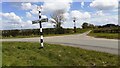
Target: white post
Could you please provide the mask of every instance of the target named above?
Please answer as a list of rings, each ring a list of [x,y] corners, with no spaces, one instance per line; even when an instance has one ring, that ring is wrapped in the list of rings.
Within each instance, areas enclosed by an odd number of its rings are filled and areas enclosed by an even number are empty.
[[[43,42],[43,34],[42,30],[42,26],[41,22],[42,24],[41,19],[41,10],[39,10],[39,18],[40,22],[39,20],[40,30],[40,36],[41,34],[40,38],[41,48],[43,48],[44,47]]]

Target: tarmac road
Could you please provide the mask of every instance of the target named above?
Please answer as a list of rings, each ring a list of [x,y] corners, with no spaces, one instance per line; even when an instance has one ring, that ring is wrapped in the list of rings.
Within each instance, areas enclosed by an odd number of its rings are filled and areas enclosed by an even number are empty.
[[[118,54],[118,49],[119,51],[118,45],[118,41],[120,40],[111,39],[97,38],[91,37],[86,35],[91,31],[87,31],[89,32],[86,32],[82,34],[67,35],[62,36],[58,36],[44,37],[44,42],[50,43],[53,44],[58,44],[70,46],[84,48],[84,49],[93,50],[104,52],[114,54]],[[14,41],[29,42],[39,42],[39,37],[36,37],[32,38],[24,38],[10,39],[4,39],[0,40],[1,41]]]

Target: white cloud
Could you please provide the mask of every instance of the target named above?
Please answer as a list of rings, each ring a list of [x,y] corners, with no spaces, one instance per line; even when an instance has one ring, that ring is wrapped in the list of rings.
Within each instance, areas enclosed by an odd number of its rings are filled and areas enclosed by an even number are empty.
[[[83,12],[83,17],[84,19],[88,19],[92,17],[91,16],[89,12],[85,12],[84,14]]]
[[[104,16],[105,14],[104,15],[103,11],[97,11],[95,14],[95,16]]]
[[[30,12],[26,12],[26,17],[31,18],[32,16]]]
[[[53,12],[57,10],[64,10],[64,12],[65,12],[69,11],[71,3],[72,3],[72,0],[66,0],[63,2],[58,1],[60,0],[56,0],[53,2],[50,1],[52,0],[45,0],[42,6],[42,13],[45,14],[43,13],[48,13]],[[36,15],[38,14],[38,11],[37,6],[39,5],[28,3],[21,3],[21,8],[24,10],[30,10],[30,13]]]
[[[78,19],[82,17],[82,13],[81,12],[77,10],[73,10],[72,12],[71,10],[70,16],[73,18],[77,18]]]
[[[90,5],[90,6],[99,10],[106,10],[118,8],[118,0],[94,0]]]
[[[32,6],[31,3],[21,3],[22,6],[20,7],[24,10],[28,10],[31,9]]]
[[[30,12],[35,15],[39,14],[38,13],[38,9],[37,8],[38,6],[34,4],[34,5],[31,6],[31,8],[32,8]]]
[[[103,15],[105,16],[96,16],[92,17],[89,21],[94,24],[97,25],[104,25],[109,23],[114,24],[118,24],[118,15],[106,14]]]
[[[56,22],[53,18],[50,18],[48,22],[51,23]]]
[[[21,23],[22,28],[26,29],[31,28],[39,28],[39,24],[32,24],[32,21],[30,20],[28,20]]]
[[[72,27],[73,28],[74,23],[73,22],[73,18],[76,18],[76,25],[77,29],[79,27],[81,27],[82,23],[86,21],[86,22],[90,22],[89,21],[91,18],[91,14],[88,12],[83,12],[76,10],[71,11],[70,13],[66,13],[66,18],[68,15],[69,18],[61,25],[66,28],[71,28]]]
[[[67,12],[63,14],[64,18],[67,20],[68,20],[70,16],[68,12]]]
[[[39,12],[35,9],[32,9],[30,12],[35,15],[39,14],[37,13]]]
[[[33,4],[33,5],[30,3],[21,3],[21,8],[24,10],[30,10],[30,13],[37,15],[38,14],[37,5]],[[30,15],[30,14],[29,13],[29,15]]]
[[[25,28],[39,28],[39,24],[38,23],[36,24],[32,24],[32,20],[29,20],[21,22],[22,27]],[[47,18],[47,16],[45,15],[40,16],[43,17],[40,19]],[[44,27],[46,27],[45,25]],[[48,25],[47,24],[47,26],[48,26]]]
[[[88,12],[84,12],[84,13],[77,10],[72,10],[74,11],[71,11],[70,15],[72,18],[81,19],[86,19],[91,17],[90,13]]]
[[[47,18],[47,16],[46,15],[42,15],[41,18],[42,19]]]
[[[22,28],[23,27],[30,27],[28,26],[32,25],[32,21],[28,20],[21,23]]]
[[[59,0],[55,0],[54,2],[50,2],[49,0],[45,0],[43,6],[43,12],[45,13],[52,12],[56,10],[60,10],[69,11],[72,0],[67,1],[63,2],[59,2]]]
[[[83,9],[84,6],[84,2],[81,2],[81,6]]]
[[[30,24],[32,24],[32,22],[33,21],[29,20],[25,23]]]
[[[0,16],[1,14],[3,18],[9,22],[22,22],[21,18],[14,13],[15,12],[11,12],[9,13],[4,13],[0,14]]]
[[[53,27],[53,24],[52,23],[46,22],[47,23],[42,23],[44,29],[45,28],[49,28]]]

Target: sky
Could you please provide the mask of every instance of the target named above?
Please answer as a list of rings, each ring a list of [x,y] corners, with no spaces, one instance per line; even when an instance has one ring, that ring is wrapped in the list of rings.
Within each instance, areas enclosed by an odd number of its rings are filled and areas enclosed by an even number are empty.
[[[2,25],[2,27],[0,27],[0,30],[18,29],[34,29],[39,28],[39,24],[32,24],[32,21],[40,19],[38,17],[38,12],[37,8],[38,6],[42,6],[42,18],[48,18],[49,20],[53,20],[50,16],[54,11],[62,9],[64,11],[63,15],[66,20],[62,25],[62,27],[67,28],[73,28],[73,18],[76,18],[76,24],[77,28],[81,28],[81,24],[82,26],[83,22],[87,22],[96,25],[114,24],[118,24],[118,0],[94,0],[89,2],[77,1],[76,2],[72,0],[63,0],[66,2],[59,2],[59,0],[55,0],[54,2],[49,0],[45,0],[41,2],[1,2],[0,4],[2,8],[0,8],[3,11],[0,11],[0,25]],[[49,21],[47,22],[42,23],[43,28],[53,28],[53,26],[54,24]]]

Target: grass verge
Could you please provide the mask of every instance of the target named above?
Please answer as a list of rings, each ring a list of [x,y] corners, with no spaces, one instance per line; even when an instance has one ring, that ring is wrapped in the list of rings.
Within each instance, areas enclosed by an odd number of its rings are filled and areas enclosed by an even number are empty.
[[[120,39],[120,37],[118,33],[94,33],[92,32],[87,35],[92,36],[97,38],[101,38],[114,39]]]
[[[3,62],[2,65],[5,66],[117,66],[118,62],[118,57],[117,55],[107,54],[109,53],[98,52],[90,50],[87,50],[75,47],[65,46],[53,44],[49,44],[45,43],[45,48],[41,49],[37,49],[39,48],[39,43],[31,42],[3,42],[2,45],[2,49],[3,55],[2,53],[3,60],[2,58]]]

